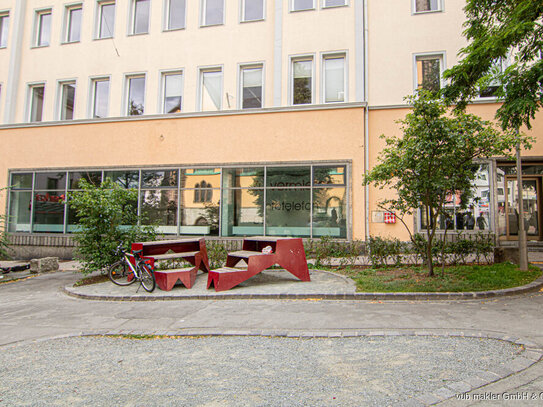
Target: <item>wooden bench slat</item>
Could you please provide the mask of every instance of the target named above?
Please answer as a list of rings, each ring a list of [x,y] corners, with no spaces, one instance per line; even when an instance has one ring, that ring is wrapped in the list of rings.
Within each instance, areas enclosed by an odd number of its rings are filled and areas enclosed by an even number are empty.
[[[193,243],[198,242],[202,239],[200,238],[186,238],[188,239],[167,240],[156,241],[144,242],[140,243],[143,247],[158,246],[165,245],[163,246],[172,245],[186,243]]]

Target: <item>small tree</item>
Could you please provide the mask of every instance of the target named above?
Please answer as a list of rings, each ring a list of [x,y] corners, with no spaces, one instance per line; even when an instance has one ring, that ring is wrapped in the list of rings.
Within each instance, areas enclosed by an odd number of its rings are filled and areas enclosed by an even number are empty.
[[[432,253],[438,218],[445,215],[444,206],[447,196],[454,195],[458,192],[469,195],[475,175],[474,160],[495,156],[505,156],[519,142],[525,144],[529,141],[525,137],[509,133],[501,133],[489,123],[474,115],[458,112],[448,116],[445,102],[429,92],[422,91],[417,95],[406,98],[413,106],[413,111],[400,121],[403,137],[386,137],[386,146],[379,156],[380,163],[364,176],[364,184],[373,184],[381,189],[385,187],[390,188],[396,192],[397,196],[380,201],[380,206],[395,213],[407,229],[412,242],[416,244],[413,234],[403,219],[407,215],[411,215],[419,208],[423,208],[427,214],[426,260],[430,277],[434,275]]]
[[[126,189],[113,182],[109,177],[99,186],[94,186],[83,179],[78,182],[82,190],[70,193],[68,201],[69,206],[75,210],[81,230],[76,233],[75,239],[78,243],[76,250],[76,257],[82,261],[82,273],[89,273],[96,270],[102,270],[109,265],[118,260],[114,255],[114,251],[121,240],[126,246],[133,242],[151,240],[155,239],[156,235],[154,226],[141,226],[137,214],[136,208],[138,195],[136,189]]]

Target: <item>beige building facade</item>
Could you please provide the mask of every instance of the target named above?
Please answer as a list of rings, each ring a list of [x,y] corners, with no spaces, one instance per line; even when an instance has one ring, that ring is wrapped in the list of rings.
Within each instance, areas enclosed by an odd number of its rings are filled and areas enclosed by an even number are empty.
[[[400,134],[396,121],[409,112],[403,98],[421,87],[442,87],[441,72],[456,63],[462,45],[463,0],[103,0],[68,1],[52,0],[3,0],[0,6],[0,187],[5,188],[0,198],[14,242],[32,239],[42,246],[48,237],[67,238],[78,228],[75,214],[62,201],[79,187],[80,178],[99,184],[107,176],[124,186],[139,189],[138,211],[167,235],[201,235],[225,239],[257,234],[310,237],[330,236],[340,239],[365,239],[371,234],[408,238],[402,226],[379,208],[377,202],[391,192],[362,186],[362,174],[375,164],[383,143],[379,135]],[[479,167],[476,199],[462,212],[453,196],[447,206],[456,229],[469,231],[491,231],[506,239],[515,239],[513,178],[509,164],[492,159]],[[541,180],[538,162],[543,146],[539,142],[526,155],[529,182],[526,186],[531,237],[539,240]],[[491,119],[498,105],[489,91],[470,107],[476,113]],[[408,222],[417,230],[424,228],[424,218],[417,216]],[[537,119],[532,134],[536,136],[542,131],[543,121]]]

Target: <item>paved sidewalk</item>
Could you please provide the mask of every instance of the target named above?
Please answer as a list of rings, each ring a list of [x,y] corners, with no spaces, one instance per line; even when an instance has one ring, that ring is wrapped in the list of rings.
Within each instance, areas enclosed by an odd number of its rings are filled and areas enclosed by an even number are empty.
[[[81,278],[78,273],[67,271],[41,275],[28,279],[0,285],[0,353],[23,346],[32,346],[33,352],[39,352],[47,347],[54,358],[55,348],[52,337],[78,337],[82,335],[172,335],[184,337],[225,336],[225,346],[238,346],[243,337],[273,337],[315,341],[325,338],[339,344],[348,338],[422,338],[418,350],[404,361],[417,367],[417,357],[430,358],[424,351],[440,337],[461,341],[475,338],[484,348],[494,341],[521,346],[521,352],[504,366],[491,366],[469,376],[453,379],[453,369],[448,373],[441,362],[424,359],[435,367],[435,374],[444,374],[448,379],[441,388],[429,387],[412,398],[397,396],[402,405],[428,405],[442,401],[447,405],[540,405],[539,400],[505,401],[503,394],[543,393],[543,366],[539,359],[543,345],[543,292],[482,300],[478,299],[453,301],[395,301],[265,300],[220,300],[216,299],[184,301],[89,301],[70,297],[60,290]],[[369,386],[379,392],[387,392],[386,369],[394,369],[397,357],[368,368],[384,369],[385,376],[373,380]],[[330,364],[345,372],[345,381],[365,373],[343,361],[331,359]],[[475,395],[484,391],[491,395],[501,393],[502,399],[489,402],[475,400]],[[151,341],[149,349],[137,363],[145,365],[156,358]],[[259,346],[247,349],[247,356],[258,358],[266,351]],[[481,358],[482,354],[459,357],[464,365]],[[457,400],[455,395],[471,391],[469,400]],[[381,352],[387,353],[387,341],[379,339]],[[342,405],[337,403],[323,401],[321,405]],[[74,350],[82,347],[73,339]],[[273,373],[279,379],[282,374],[280,369]],[[232,366],[244,368],[231,359]],[[261,405],[266,403],[247,403],[246,405]],[[213,372],[206,370],[206,374],[213,376]],[[132,346],[126,340],[123,346]],[[321,390],[316,388],[317,399]],[[307,283],[295,281],[300,286]]]

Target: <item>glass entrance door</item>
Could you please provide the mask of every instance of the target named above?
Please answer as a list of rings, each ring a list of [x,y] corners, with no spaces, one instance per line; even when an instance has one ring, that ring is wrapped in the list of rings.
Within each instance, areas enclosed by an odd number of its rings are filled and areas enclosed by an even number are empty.
[[[540,216],[540,178],[524,178],[522,182],[523,186],[523,220],[528,239],[535,240],[541,240]],[[506,209],[507,219],[507,237],[511,239],[518,239],[519,222],[518,207],[517,179],[507,178],[507,185]]]

